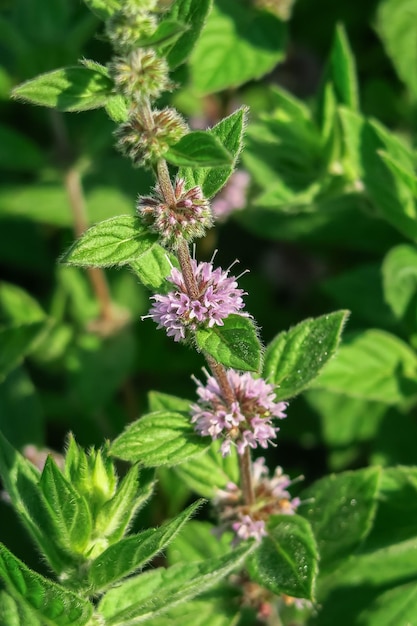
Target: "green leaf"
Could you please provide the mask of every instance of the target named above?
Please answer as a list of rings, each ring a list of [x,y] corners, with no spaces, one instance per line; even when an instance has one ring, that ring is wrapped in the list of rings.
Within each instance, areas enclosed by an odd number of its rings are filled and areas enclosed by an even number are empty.
[[[197,345],[199,349],[209,354],[225,366],[241,370],[258,371],[261,365],[261,353],[262,349],[257,334],[256,328],[251,320],[238,314],[232,314],[225,318],[223,326],[215,326],[211,328],[201,328],[196,331],[195,336]]]
[[[24,367],[16,367],[0,385],[0,430],[10,443],[17,448],[22,448],[26,444],[43,446],[45,433],[44,412],[41,400],[30,377]]]
[[[126,537],[108,548],[97,558],[93,562],[89,571],[89,578],[95,593],[101,591],[132,573],[145,565],[168,545],[196,511],[201,504],[201,501],[193,504],[179,515],[159,528],[146,530],[136,535]]]
[[[336,94],[339,102],[347,106],[354,111],[359,110],[358,86],[357,82],[355,62],[344,27],[339,24],[336,29],[336,31],[330,58],[330,72],[332,81],[335,87]]]
[[[165,19],[175,21],[189,27],[173,45],[167,49],[164,49],[164,55],[167,59],[171,70],[174,69],[186,61],[200,35],[201,30],[212,5],[212,0],[177,0],[173,2],[165,15]]]
[[[291,329],[278,334],[267,347],[264,361],[263,376],[279,388],[276,391],[276,397],[280,400],[287,399],[301,392],[316,378],[322,369],[335,353],[337,349],[343,327],[348,315],[348,311],[338,311],[333,313],[316,318],[307,319]]]
[[[65,479],[52,457],[47,458],[40,480],[39,485],[59,528],[60,543],[64,549],[77,553],[83,553],[89,540],[92,529],[92,522],[90,512],[86,501],[73,487],[70,482]]]
[[[12,323],[26,324],[45,320],[46,314],[36,300],[28,293],[16,285],[4,282],[0,282],[0,318],[3,318]]]
[[[182,34],[188,30],[188,26],[187,25],[177,21],[168,19],[164,19],[158,26],[155,32],[150,36],[146,38],[140,39],[135,42],[135,47],[156,47],[160,46],[164,48],[169,44],[177,40]]]
[[[198,562],[215,557],[219,557],[232,551],[232,546],[233,532],[229,530],[220,536],[216,536],[216,527],[211,523],[203,521],[191,520],[169,546],[167,552],[169,566],[170,565]]]
[[[130,216],[118,216],[99,223],[88,229],[61,258],[61,262],[71,265],[102,267],[116,265],[120,266],[135,262],[155,244],[157,237],[149,233],[148,229],[142,225],[138,218]]]
[[[414,0],[384,0],[378,4],[376,24],[376,29],[394,66],[396,71],[401,79],[409,89],[413,97],[417,99],[417,8]]]
[[[290,596],[314,600],[318,556],[314,537],[309,523],[300,516],[274,515],[269,518],[267,527],[268,535],[262,539],[261,544],[249,560],[248,567],[251,579],[257,582],[263,587],[278,595],[284,593]]]
[[[247,111],[247,107],[242,107],[229,116],[223,119],[211,129],[207,132],[215,136],[232,156],[233,160],[232,164],[225,167],[207,168],[201,168],[195,169],[186,167],[180,168],[178,175],[180,178],[184,178],[188,187],[201,186],[205,198],[210,198],[216,194],[224,185],[231,175],[233,171],[242,148]]]
[[[34,171],[38,170],[45,165],[45,158],[40,148],[30,139],[13,128],[4,125],[0,125],[0,167],[7,171]]]
[[[203,438],[197,434],[190,422],[190,417],[179,413],[167,411],[157,411],[143,416],[127,428],[110,446],[110,454],[127,461],[138,462],[147,467],[153,467],[161,465],[172,466],[187,460],[192,457],[202,453],[209,445],[208,438]]]
[[[395,316],[400,320],[409,320],[414,330],[416,328],[417,268],[417,248],[404,244],[391,249],[383,261],[382,270],[384,293],[385,299],[391,308]]]
[[[259,78],[269,72],[284,58],[286,42],[286,28],[283,22],[271,14],[231,0],[217,0],[191,58],[191,71],[193,84],[197,92],[202,95],[221,91],[227,88],[236,87],[254,79]]]
[[[407,625],[411,625],[417,622],[417,587],[415,579],[413,582],[395,587],[394,589],[389,589],[381,594],[361,613],[360,617],[367,626],[378,626]]]
[[[0,356],[0,382],[10,372],[19,365],[25,356],[30,353],[36,344],[45,328],[45,323],[41,321],[24,324],[16,324],[3,327],[0,327],[0,343],[1,347]]]
[[[203,592],[223,579],[232,571],[242,565],[244,560],[254,550],[254,544],[244,544],[232,552],[224,556],[206,561],[189,564],[180,564],[166,569],[160,568],[132,578],[106,593],[98,607],[99,613],[103,615],[106,621],[106,626],[126,626],[145,622],[175,606],[183,603]]]
[[[115,12],[121,8],[121,4],[120,0],[84,0],[85,3],[91,11],[104,21],[111,17]]]
[[[0,577],[11,595],[34,610],[36,616],[49,624],[59,626],[82,626],[88,622],[93,612],[93,607],[89,602],[38,574],[27,567],[0,543]]]
[[[134,261],[129,264],[133,271],[138,277],[142,284],[153,291],[157,291],[161,292],[161,288],[164,284],[173,267],[178,267],[178,262],[175,256],[171,254],[159,244],[155,243],[150,248]]]
[[[100,72],[84,67],[78,67],[74,66],[60,69],[40,75],[15,87],[11,94],[14,98],[35,104],[58,109],[65,112],[83,111],[103,107],[112,94],[113,84],[111,80]]]
[[[34,610],[33,610],[23,602],[20,602],[16,600],[9,594],[5,591],[0,591],[0,626],[26,626],[29,624],[32,626],[43,626],[43,624],[37,617]]]
[[[337,357],[328,364],[319,377],[314,383],[314,387],[324,389],[351,397],[367,400],[399,405],[413,403],[417,400],[417,357],[407,344],[395,336],[384,331],[372,329],[351,335],[339,349]]]
[[[177,166],[202,167],[217,167],[231,164],[233,160],[232,156],[215,136],[205,131],[192,131],[181,138],[177,143],[170,147],[169,151],[165,155],[166,160],[170,163]]]
[[[117,123],[122,123],[128,120],[129,114],[128,104],[126,100],[123,96],[119,95],[109,97],[105,105],[105,109],[110,118]]]
[[[189,413],[191,401],[161,392],[152,391],[148,393],[148,399],[149,409],[153,412],[163,410],[165,410],[183,413]]]
[[[380,468],[369,468],[367,469],[327,476],[314,484],[301,494],[302,501],[310,500],[301,506],[298,512],[310,522],[315,536],[320,557],[320,571],[329,570],[333,571],[339,563],[357,548],[368,534],[371,528],[377,504],[377,491],[380,478]]]
[[[175,467],[174,471],[187,486],[196,493],[201,496],[212,499],[217,494],[218,490],[226,487],[227,483],[232,482],[236,484],[239,482],[239,474],[237,454],[233,449],[230,455],[223,457],[220,451],[221,441],[214,441],[209,448],[206,453]]]

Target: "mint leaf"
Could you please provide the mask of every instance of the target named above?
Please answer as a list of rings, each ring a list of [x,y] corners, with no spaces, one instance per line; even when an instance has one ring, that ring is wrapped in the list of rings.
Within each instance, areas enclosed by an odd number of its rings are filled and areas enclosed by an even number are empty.
[[[334,85],[337,98],[340,103],[347,106],[355,111],[359,109],[358,88],[355,62],[344,27],[339,24],[336,29],[336,31],[330,58],[330,72],[332,81]]]
[[[231,155],[216,137],[216,136],[205,131],[193,131],[182,137],[176,144],[171,146],[169,150],[165,155],[166,160],[170,163],[177,166],[198,167],[217,167],[232,163],[233,159]]]
[[[164,55],[166,55],[171,71],[186,61],[199,37],[207,16],[212,6],[212,0],[177,0],[173,2],[165,15],[166,20],[172,20],[180,23],[188,28],[176,41],[172,46],[164,49]]]

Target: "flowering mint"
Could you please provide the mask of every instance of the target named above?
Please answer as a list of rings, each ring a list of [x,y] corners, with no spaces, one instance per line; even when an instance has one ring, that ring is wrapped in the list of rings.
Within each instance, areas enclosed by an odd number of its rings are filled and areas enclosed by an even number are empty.
[[[279,429],[272,425],[272,418],[285,418],[286,402],[275,402],[274,386],[266,382],[261,378],[255,378],[248,372],[241,374],[231,369],[227,371],[227,378],[235,399],[230,407],[223,397],[222,392],[216,379],[207,373],[207,383],[205,387],[200,381],[196,380],[199,403],[191,406],[192,420],[196,429],[202,436],[210,436],[214,439],[223,438],[221,450],[224,457],[230,453],[232,445],[236,446],[238,454],[242,455],[247,446],[254,448],[259,447],[266,448],[271,440],[275,438]]]
[[[202,262],[201,264],[191,259],[191,265],[198,293],[197,298],[192,298],[188,293],[182,273],[178,269],[173,268],[167,280],[177,288],[164,295],[158,294],[152,297],[154,302],[147,317],[151,317],[158,325],[158,328],[165,328],[168,336],[172,336],[175,342],[186,339],[190,332],[204,326],[211,327],[216,325],[223,326],[223,320],[231,314],[240,311],[244,305],[242,298],[245,292],[237,287],[236,278],[228,275],[229,270],[224,271],[220,268],[213,269],[212,263]]]
[[[188,241],[204,236],[206,229],[211,227],[213,222],[212,214],[209,203],[205,198],[200,187],[196,186],[188,190],[184,189],[185,180],[177,179],[174,185],[175,204],[167,204],[158,184],[155,188],[155,196],[140,196],[137,205],[138,213],[153,231],[159,234],[162,244],[172,249],[176,248],[178,243],[182,238]]]
[[[271,479],[264,458],[259,458],[253,463],[252,470],[254,497],[254,505],[244,504],[241,490],[235,483],[229,482],[224,489],[218,490],[214,502],[219,515],[223,530],[232,528],[236,536],[235,541],[253,538],[259,541],[267,534],[266,527],[267,520],[270,516],[279,514],[290,515],[294,514],[301,503],[298,497],[292,498],[288,488],[302,477],[291,480],[289,476],[283,473],[281,466],[276,468]]]

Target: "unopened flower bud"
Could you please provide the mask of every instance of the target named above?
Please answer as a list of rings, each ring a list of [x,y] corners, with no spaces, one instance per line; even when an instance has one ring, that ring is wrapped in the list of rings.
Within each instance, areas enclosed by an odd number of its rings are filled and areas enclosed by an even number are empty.
[[[128,99],[140,102],[145,98],[156,99],[162,92],[172,88],[168,75],[169,70],[166,60],[157,56],[153,50],[139,48],[133,51],[125,58],[116,58],[109,67],[110,73],[114,80],[116,89],[120,93]]]
[[[205,235],[206,229],[211,227],[213,222],[212,214],[208,200],[204,197],[201,188],[197,186],[185,191],[183,179],[176,179],[174,187],[175,203],[169,205],[164,198],[158,185],[155,189],[155,196],[145,197],[139,197],[137,208],[140,215],[149,228],[160,235],[162,245],[172,249],[176,248],[180,238],[190,241]]]
[[[129,6],[125,6],[122,10],[114,13],[106,23],[105,32],[116,51],[122,54],[125,54],[134,48],[137,41],[143,38],[148,37],[154,33],[157,27],[157,19],[152,13]]]
[[[123,154],[131,159],[135,167],[148,166],[160,160],[168,150],[170,146],[176,143],[187,131],[187,126],[184,120],[174,109],[166,107],[162,110],[153,110],[151,125],[147,119],[146,121],[141,110],[135,109],[127,122],[120,125],[116,132],[118,140],[116,146]]]

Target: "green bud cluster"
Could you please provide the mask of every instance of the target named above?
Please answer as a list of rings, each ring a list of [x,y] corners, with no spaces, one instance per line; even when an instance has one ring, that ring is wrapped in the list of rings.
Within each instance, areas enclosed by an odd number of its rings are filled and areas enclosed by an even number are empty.
[[[116,146],[119,151],[130,159],[135,167],[143,166],[148,168],[164,157],[170,146],[178,141],[187,131],[187,126],[185,122],[175,109],[167,107],[161,110],[152,110],[152,120],[151,125],[139,108],[134,109],[127,122],[120,125],[116,132],[117,141]]]
[[[122,9],[114,13],[106,23],[105,32],[113,47],[120,54],[125,54],[134,48],[137,41],[142,38],[148,37],[155,31],[157,24],[157,18],[154,13],[156,2],[151,1],[138,2],[126,2]]]
[[[152,49],[138,49],[134,50],[125,57],[117,57],[109,66],[109,71],[114,81],[116,90],[129,100],[140,103],[145,98],[156,98],[160,96],[162,92],[170,89],[172,85],[168,76],[168,66],[166,60],[157,56]]]

